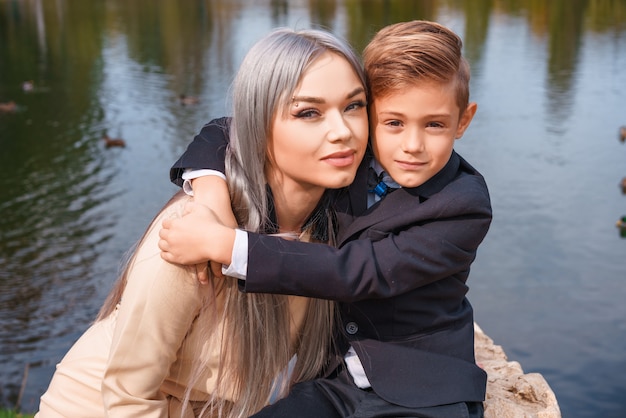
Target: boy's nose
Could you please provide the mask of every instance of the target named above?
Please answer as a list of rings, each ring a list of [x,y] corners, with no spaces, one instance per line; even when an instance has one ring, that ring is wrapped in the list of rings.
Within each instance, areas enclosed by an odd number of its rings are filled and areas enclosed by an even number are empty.
[[[417,132],[408,132],[404,138],[401,145],[404,152],[411,153],[423,151],[424,147],[424,141],[421,135]]]

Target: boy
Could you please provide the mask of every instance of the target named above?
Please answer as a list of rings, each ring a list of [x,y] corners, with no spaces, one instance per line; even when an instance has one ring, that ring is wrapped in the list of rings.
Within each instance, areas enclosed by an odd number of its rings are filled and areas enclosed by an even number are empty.
[[[344,342],[343,353],[345,361],[322,378],[296,385],[289,396],[262,410],[255,416],[430,417],[482,416],[487,374],[475,364],[473,346],[473,310],[465,296],[470,266],[491,222],[491,208],[487,187],[482,176],[453,150],[454,141],[462,136],[476,112],[476,103],[469,103],[469,67],[461,55],[462,40],[447,28],[432,22],[416,21],[393,24],[378,32],[363,52],[371,100],[370,128],[372,156],[366,156],[349,191],[337,204],[339,227],[337,248],[236,231],[211,220],[211,212],[199,205],[192,206],[189,214],[181,219],[164,221],[160,246],[167,261],[189,264],[212,260],[233,268],[242,263],[241,271],[227,274],[239,277],[242,291],[291,294],[337,300]],[[221,168],[215,150],[225,132],[207,126],[171,171],[175,181],[181,168]],[[235,239],[235,250],[230,254],[214,243]],[[376,179],[372,186],[367,185],[370,169]],[[237,248],[240,244],[245,248],[243,258]],[[203,140],[213,144],[208,151]]]

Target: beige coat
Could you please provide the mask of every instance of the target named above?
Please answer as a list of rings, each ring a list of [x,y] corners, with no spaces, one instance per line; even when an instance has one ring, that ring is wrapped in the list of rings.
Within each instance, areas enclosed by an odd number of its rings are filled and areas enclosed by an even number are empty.
[[[186,199],[181,200],[160,214],[151,226],[143,245],[138,249],[121,302],[115,312],[105,319],[94,324],[83,334],[59,364],[48,389],[42,397],[37,418],[63,417],[67,418],[104,417],[178,417],[182,399],[196,358],[201,352],[211,365],[193,386],[191,407],[197,413],[214,389],[219,357],[218,351],[206,352],[206,341],[202,339],[201,325],[208,323],[209,315],[214,315],[215,309],[202,309],[206,299],[211,297],[210,286],[200,286],[194,274],[187,268],[167,263],[161,259],[158,247],[158,233],[162,220],[166,217],[178,216]],[[292,297],[290,306],[292,316],[299,329],[306,307],[306,299]],[[184,417],[192,417],[196,414],[188,410]]]

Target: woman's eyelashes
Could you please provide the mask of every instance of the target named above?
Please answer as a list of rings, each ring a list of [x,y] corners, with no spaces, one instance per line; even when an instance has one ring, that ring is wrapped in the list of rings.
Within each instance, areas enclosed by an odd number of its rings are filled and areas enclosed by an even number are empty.
[[[347,108],[346,107],[346,111],[357,110],[359,110],[367,107],[367,102],[363,100],[358,100],[349,104]]]
[[[304,108],[299,110],[297,113],[293,114],[293,117],[297,118],[306,119],[311,119],[316,117],[320,117],[324,114],[320,109],[316,108]],[[366,108],[367,104],[364,100],[358,100],[353,102],[352,102],[345,108],[344,112],[349,112],[361,110]],[[293,107],[298,107],[297,105]]]
[[[303,109],[293,115],[294,117],[302,119],[311,119],[315,117],[320,116],[320,114],[319,110],[312,108],[308,108],[310,109]]]

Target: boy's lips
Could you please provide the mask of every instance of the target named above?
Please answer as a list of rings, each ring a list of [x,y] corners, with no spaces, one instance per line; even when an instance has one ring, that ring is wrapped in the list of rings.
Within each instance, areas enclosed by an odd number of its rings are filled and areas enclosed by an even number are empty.
[[[338,167],[345,167],[349,166],[353,164],[355,160],[355,153],[352,149],[348,151],[345,151],[333,153],[326,156],[322,158],[322,160],[333,166]]]
[[[409,161],[400,161],[396,160],[396,164],[401,168],[404,170],[412,171],[419,170],[427,166],[427,162]]]

